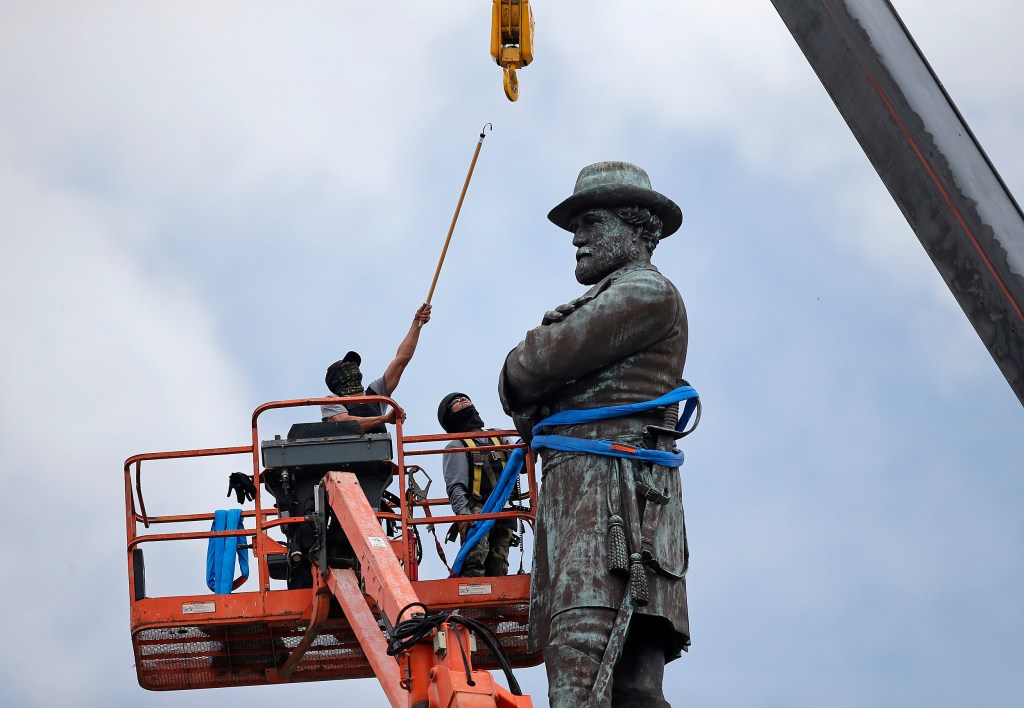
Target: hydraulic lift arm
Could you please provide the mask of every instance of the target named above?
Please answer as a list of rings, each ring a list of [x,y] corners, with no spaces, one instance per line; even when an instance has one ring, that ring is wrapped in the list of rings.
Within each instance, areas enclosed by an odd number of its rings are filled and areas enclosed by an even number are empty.
[[[1024,215],[888,0],[771,0],[940,273],[1022,404],[1024,393]]]
[[[416,594],[353,473],[331,472],[325,476],[326,499],[355,551],[359,568],[359,578],[352,569],[328,569],[326,584],[340,604],[393,708],[533,708],[529,696],[516,695],[495,682],[488,671],[472,669],[471,656],[472,643],[467,629],[453,622],[443,622],[435,633],[394,657],[387,653],[388,648],[367,599],[372,603],[390,629],[423,613]]]

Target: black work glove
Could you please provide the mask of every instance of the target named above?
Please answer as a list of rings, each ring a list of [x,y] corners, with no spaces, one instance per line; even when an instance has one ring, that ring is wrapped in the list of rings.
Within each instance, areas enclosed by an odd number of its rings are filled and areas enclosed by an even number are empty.
[[[449,543],[454,542],[459,536],[459,526],[457,522],[451,524],[445,537],[445,541]]]
[[[254,500],[256,489],[251,476],[238,472],[230,473],[229,480],[229,487],[227,496],[231,496],[232,490],[235,493],[239,504],[243,504],[247,499],[250,501]]]
[[[450,527],[446,536],[446,542],[453,542],[457,539],[459,539],[461,543],[465,543],[467,534],[474,521],[469,520],[465,521],[454,522]]]

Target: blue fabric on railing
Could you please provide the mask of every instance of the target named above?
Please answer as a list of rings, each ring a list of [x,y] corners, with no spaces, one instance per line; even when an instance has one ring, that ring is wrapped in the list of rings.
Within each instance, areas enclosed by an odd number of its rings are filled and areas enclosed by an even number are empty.
[[[625,416],[680,402],[686,401],[676,427],[676,431],[684,431],[700,399],[696,390],[689,386],[683,386],[651,401],[593,409],[561,411],[546,418],[533,427],[532,450],[537,451],[544,448],[646,461],[657,465],[674,468],[682,465],[684,457],[682,452],[677,453],[633,447],[610,441],[575,438],[557,435],[542,435],[538,433],[543,427],[591,422]],[[497,513],[505,506],[521,471],[525,454],[521,448],[512,452],[494,489],[485,503],[481,513]],[[452,575],[459,575],[468,554],[491,529],[495,519],[476,521],[470,528],[465,541],[452,565]]]
[[[243,584],[249,576],[248,550],[244,547],[246,536],[228,536],[209,539],[207,557],[207,585],[210,590],[218,594],[228,594]],[[211,531],[221,531],[245,529],[241,509],[216,510]],[[233,580],[236,554],[241,575]]]

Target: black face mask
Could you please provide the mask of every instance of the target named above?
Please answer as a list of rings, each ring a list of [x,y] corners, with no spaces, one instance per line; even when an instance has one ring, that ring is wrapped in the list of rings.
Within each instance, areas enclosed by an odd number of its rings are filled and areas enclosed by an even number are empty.
[[[456,412],[448,414],[446,421],[449,432],[466,432],[477,429],[483,428],[484,424],[475,406],[470,405]]]
[[[356,396],[363,395],[362,376],[358,365],[353,362],[345,362],[338,370],[335,374],[330,383],[329,389],[337,396]]]

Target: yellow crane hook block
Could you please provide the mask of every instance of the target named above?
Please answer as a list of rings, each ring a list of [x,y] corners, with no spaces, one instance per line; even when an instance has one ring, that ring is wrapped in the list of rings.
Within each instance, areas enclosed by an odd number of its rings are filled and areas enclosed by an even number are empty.
[[[528,0],[493,0],[492,13],[491,54],[496,63],[504,69],[504,91],[509,100],[514,101],[518,100],[519,88],[516,70],[526,66],[533,60],[533,44],[534,22]]]

